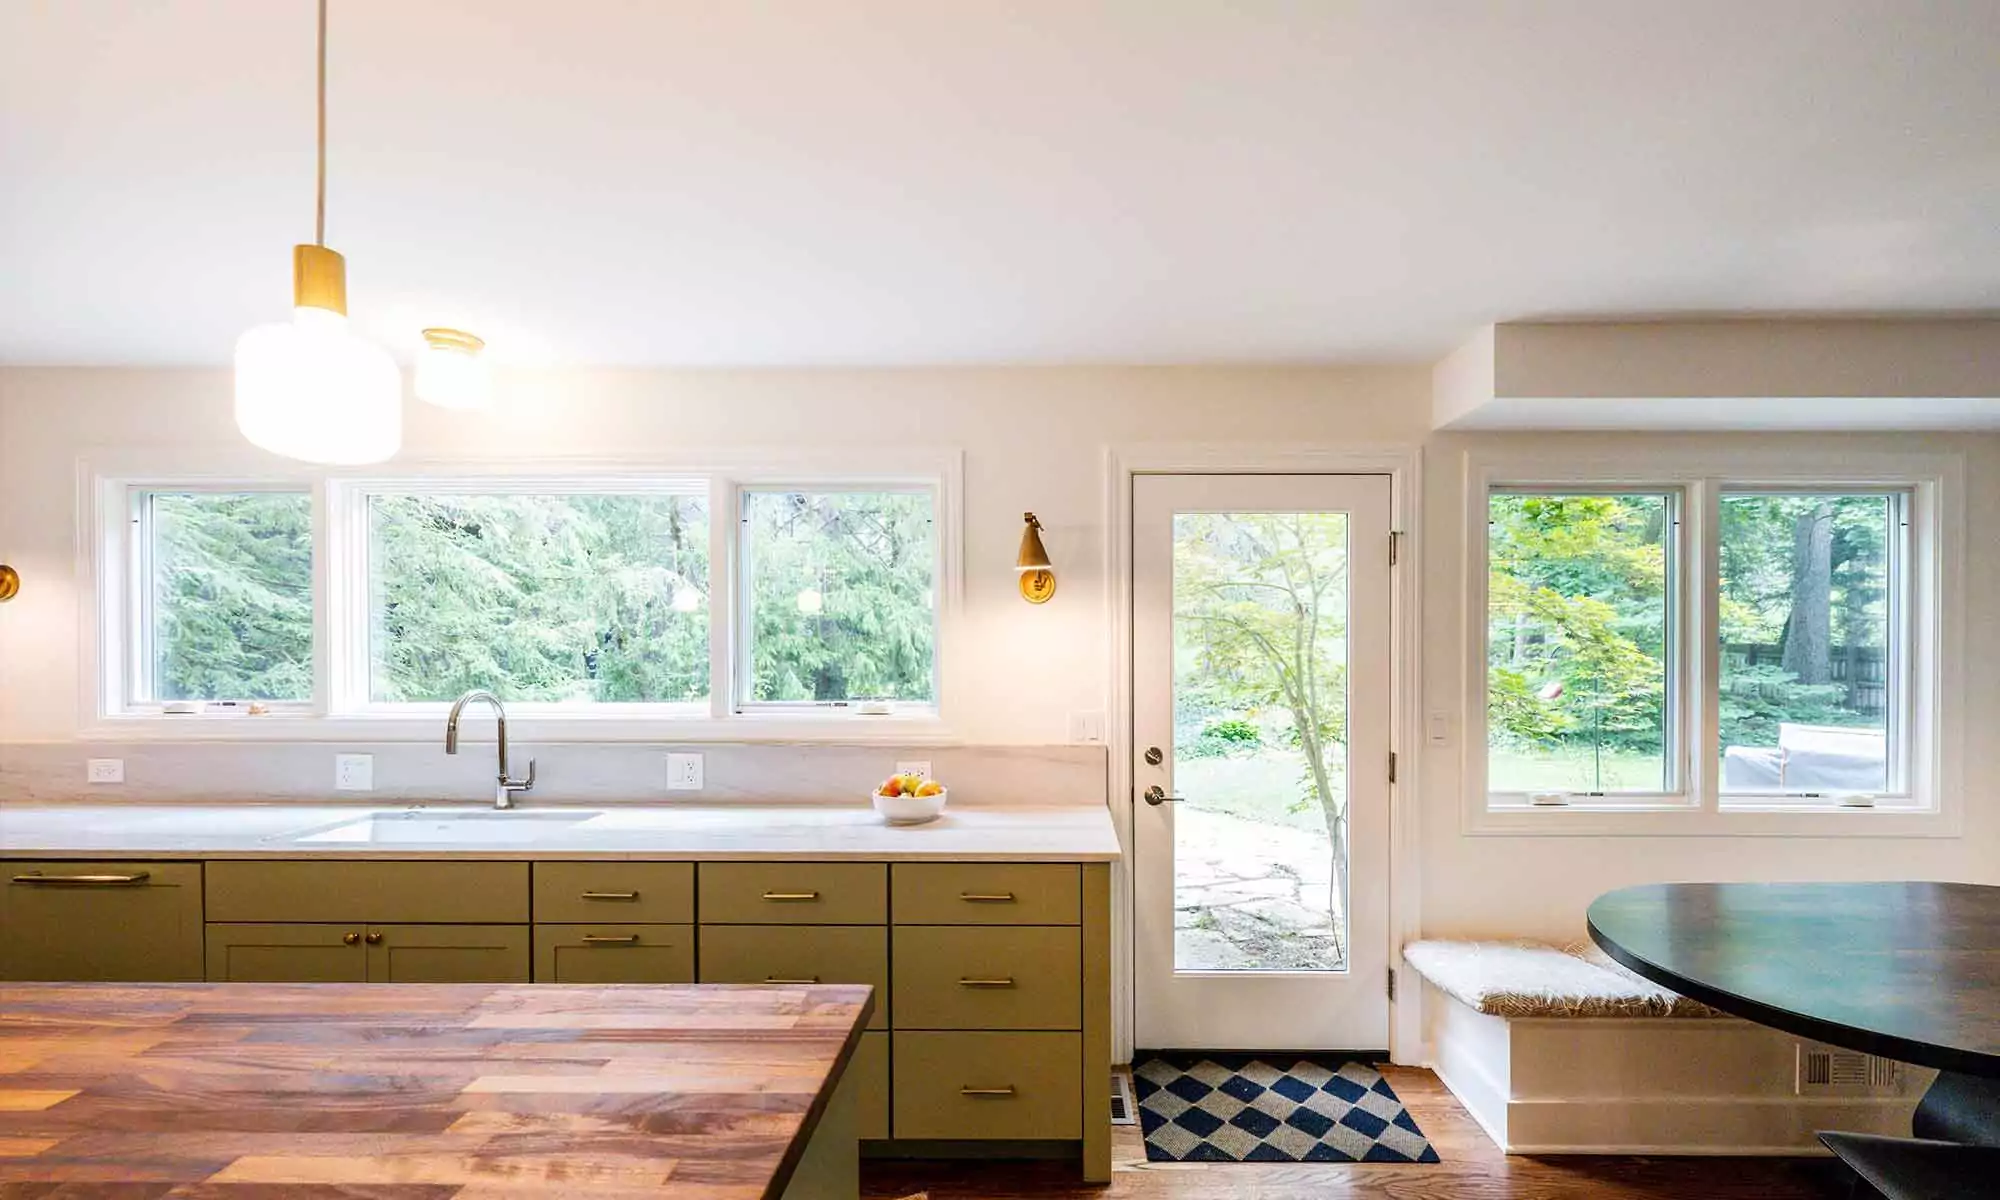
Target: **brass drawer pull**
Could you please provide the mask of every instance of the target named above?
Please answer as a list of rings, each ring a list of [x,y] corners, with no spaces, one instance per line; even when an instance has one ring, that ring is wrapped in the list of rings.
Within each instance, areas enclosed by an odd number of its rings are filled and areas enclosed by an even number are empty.
[[[349,932],[342,935],[341,941],[343,945],[350,946],[355,946],[361,944],[361,934],[354,932]]]
[[[972,903],[1013,903],[1017,901],[1013,892],[1003,893],[961,893],[960,899],[965,902]]]
[[[585,934],[581,940],[585,945],[637,945],[640,941],[640,935],[636,934],[618,935],[605,935]]]
[[[776,977],[767,977],[764,982],[773,985],[810,985],[819,984],[822,980],[817,976],[796,978]]]
[[[1005,1087],[989,1088],[961,1087],[960,1094],[967,1097],[996,1098],[1013,1097],[1016,1093],[1016,1089],[1010,1085]]]
[[[365,934],[364,941],[369,945],[378,945],[382,944],[384,936],[380,931],[371,931]]]
[[[581,893],[581,898],[585,900],[600,901],[638,901],[640,893],[635,891],[586,891]]]
[[[150,879],[149,872],[140,871],[127,874],[42,875],[38,874],[19,875],[12,878],[14,884],[39,886],[76,887],[121,887],[143,885]]]
[[[814,902],[820,899],[819,891],[796,892],[781,892],[767,891],[762,894],[762,899],[773,902]]]
[[[1016,986],[1015,980],[1011,977],[1000,977],[998,978],[961,978],[958,982],[961,987],[979,989],[1011,988]]]

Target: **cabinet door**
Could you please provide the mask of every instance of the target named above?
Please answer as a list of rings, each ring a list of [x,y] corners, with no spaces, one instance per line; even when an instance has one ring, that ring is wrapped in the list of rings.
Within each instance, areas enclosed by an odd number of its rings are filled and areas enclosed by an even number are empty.
[[[689,925],[589,925],[547,924],[534,926],[536,982],[599,984],[618,983],[692,983],[695,979],[694,929]]]
[[[366,978],[371,983],[524,983],[530,980],[530,927],[522,925],[369,925],[364,939],[367,958]]]
[[[60,981],[188,981],[203,979],[201,868],[199,863],[13,861],[0,864],[0,979]]]
[[[366,982],[367,957],[360,924],[220,923],[207,926],[207,979],[212,982]]]

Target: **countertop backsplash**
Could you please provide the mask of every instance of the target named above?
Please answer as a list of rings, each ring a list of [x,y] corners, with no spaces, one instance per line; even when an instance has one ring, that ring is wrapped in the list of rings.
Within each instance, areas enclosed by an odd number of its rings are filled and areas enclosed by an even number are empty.
[[[514,772],[522,775],[530,758],[537,760],[537,783],[520,804],[823,803],[864,805],[872,788],[904,762],[928,761],[932,775],[949,785],[952,805],[1105,805],[1107,750],[1102,745],[853,745],[785,743],[540,743],[518,741],[509,747]],[[489,803],[493,797],[495,754],[492,740],[468,737],[455,758],[435,743],[258,742],[0,743],[0,804],[220,803],[290,801],[384,806],[409,803]],[[373,789],[347,792],[335,788],[336,754],[372,754]],[[667,753],[694,752],[704,756],[701,790],[667,790]],[[124,783],[87,783],[89,759],[120,759]]]

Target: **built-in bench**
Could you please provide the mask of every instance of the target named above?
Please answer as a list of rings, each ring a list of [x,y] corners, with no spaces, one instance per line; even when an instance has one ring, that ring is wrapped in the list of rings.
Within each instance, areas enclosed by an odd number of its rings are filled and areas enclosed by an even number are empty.
[[[1805,1154],[1822,1152],[1814,1134],[1823,1129],[1903,1135],[1931,1072],[1828,1047],[1734,1018],[1645,980],[1586,943],[1568,947],[1529,942],[1427,940],[1405,945],[1402,958],[1424,981],[1422,1004],[1428,1056],[1439,1077],[1502,1149],[1510,1153]]]

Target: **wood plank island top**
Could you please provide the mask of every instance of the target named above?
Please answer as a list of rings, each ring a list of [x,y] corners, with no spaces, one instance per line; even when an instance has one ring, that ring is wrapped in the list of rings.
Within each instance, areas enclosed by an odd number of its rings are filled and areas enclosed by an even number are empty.
[[[139,985],[0,984],[0,1194],[10,1197],[363,1196],[383,1198],[587,1195],[602,1200],[755,1200],[783,1193],[873,1010],[870,988],[853,986],[299,985],[227,984]]]

